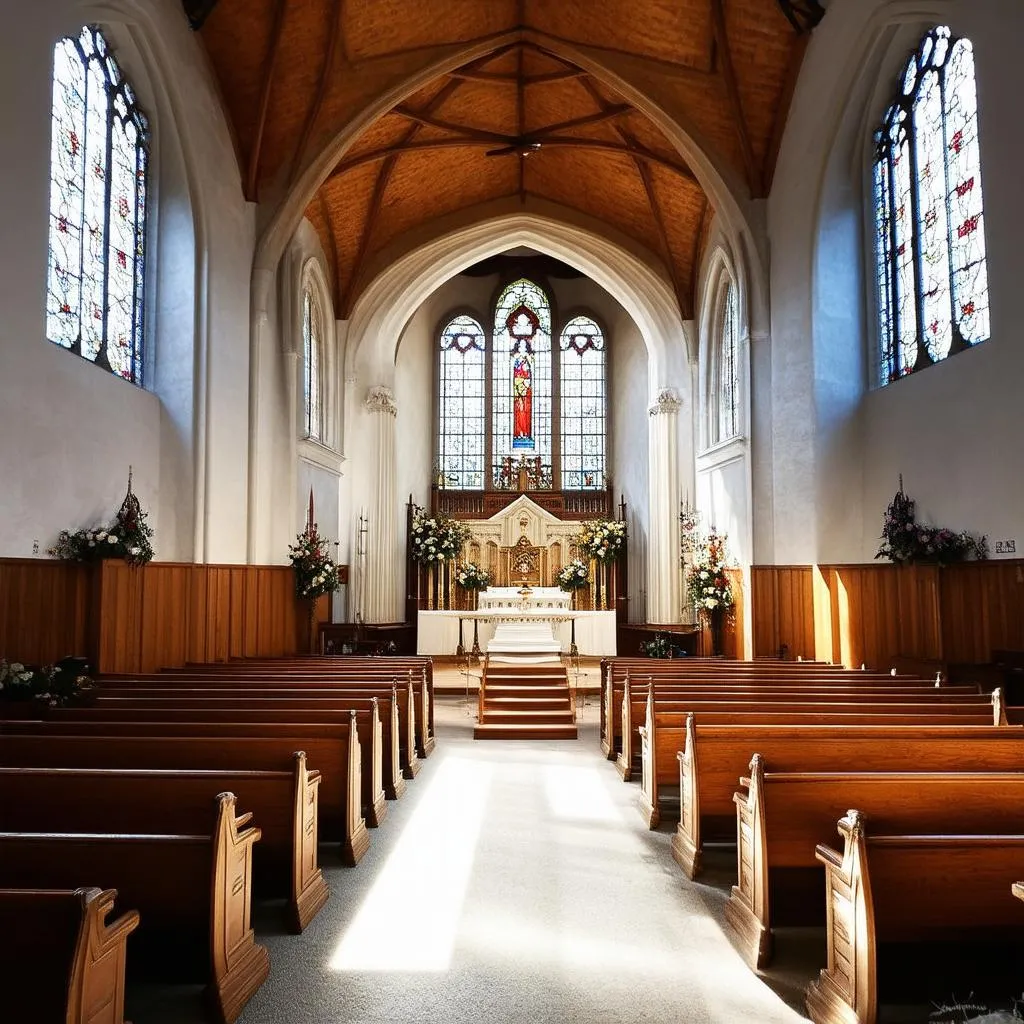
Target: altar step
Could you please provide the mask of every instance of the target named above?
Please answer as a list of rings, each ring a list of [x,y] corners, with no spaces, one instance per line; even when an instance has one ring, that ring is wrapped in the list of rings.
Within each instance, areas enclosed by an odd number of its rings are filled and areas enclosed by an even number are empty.
[[[566,670],[562,667],[493,665],[485,662],[480,697],[481,701],[480,720],[474,731],[475,739],[576,739],[578,734]]]

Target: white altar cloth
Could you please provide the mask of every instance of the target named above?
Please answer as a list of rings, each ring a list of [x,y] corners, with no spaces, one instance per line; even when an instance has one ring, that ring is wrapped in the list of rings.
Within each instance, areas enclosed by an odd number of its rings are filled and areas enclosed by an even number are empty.
[[[489,587],[478,593],[477,603],[479,610],[484,611],[496,608],[506,608],[521,609],[524,598],[517,587]],[[569,609],[572,595],[556,587],[531,587],[531,592],[525,599],[527,609],[542,608],[552,608]]]
[[[614,611],[573,611],[557,609],[521,611],[510,609],[493,613],[486,611],[419,611],[417,625],[417,655],[454,655],[459,641],[459,619],[463,620],[463,644],[467,652],[472,649],[474,618],[477,622],[480,651],[486,651],[488,641],[493,637],[498,616],[511,616],[525,622],[532,618],[551,621],[555,638],[559,641],[562,653],[568,653],[571,633],[570,618],[576,619],[575,635],[579,653],[583,656],[604,657],[616,655],[616,623]]]

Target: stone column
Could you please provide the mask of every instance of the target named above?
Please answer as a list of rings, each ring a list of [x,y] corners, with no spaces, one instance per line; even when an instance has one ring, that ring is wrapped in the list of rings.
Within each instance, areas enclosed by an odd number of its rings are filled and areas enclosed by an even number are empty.
[[[364,590],[365,620],[370,623],[394,622],[400,620],[399,603],[404,581],[404,558],[398,547],[396,526],[399,513],[396,496],[395,424],[397,409],[392,390],[384,385],[369,388],[364,404],[371,421],[369,449],[366,453],[370,496],[365,563],[366,576]]]
[[[681,611],[679,528],[678,517],[679,481],[677,429],[678,413],[682,403],[675,389],[663,388],[649,409],[649,536],[647,564],[647,621],[653,623],[675,623],[680,621]]]

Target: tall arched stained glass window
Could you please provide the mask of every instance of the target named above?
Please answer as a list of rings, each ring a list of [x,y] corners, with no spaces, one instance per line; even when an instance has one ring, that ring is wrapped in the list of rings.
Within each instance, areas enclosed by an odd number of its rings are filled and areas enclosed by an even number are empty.
[[[605,420],[606,398],[605,349],[603,332],[595,321],[585,316],[576,316],[567,323],[560,334],[560,428],[562,489],[602,489],[605,485]]]
[[[717,441],[724,441],[739,434],[739,407],[738,352],[739,336],[738,313],[736,288],[730,280],[724,294],[720,315],[720,337],[718,353],[717,408]]]
[[[323,316],[319,305],[308,287],[303,292],[304,402],[304,417],[305,433],[308,438],[317,441],[323,441],[322,367],[323,363]]]
[[[485,425],[486,342],[483,327],[470,316],[462,315],[454,318],[443,328],[440,343],[439,386],[439,472],[445,487],[457,489],[483,489],[485,478]]]
[[[131,381],[142,383],[143,339],[143,307],[148,151],[148,123],[99,29],[87,25],[77,38],[64,38],[55,45],[53,73],[48,286],[46,326],[48,339]]]
[[[969,40],[952,36],[949,28],[941,25],[927,34],[902,71],[898,95],[875,134],[874,189],[880,340],[880,384],[886,384],[984,340],[989,337],[989,303],[973,47]]]
[[[509,285],[500,295],[495,310],[492,367],[492,438],[495,481],[500,478],[509,459],[526,456],[539,461],[540,475],[550,474],[552,424],[551,353],[551,311],[547,297],[541,288],[523,277]]]

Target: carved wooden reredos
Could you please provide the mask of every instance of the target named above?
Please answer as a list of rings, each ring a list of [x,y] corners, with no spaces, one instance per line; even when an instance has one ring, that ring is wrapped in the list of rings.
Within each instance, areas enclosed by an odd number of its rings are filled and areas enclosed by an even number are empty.
[[[465,548],[465,557],[490,571],[494,586],[554,586],[553,575],[573,557],[570,538],[579,531],[579,522],[559,520],[523,494],[491,519],[468,521],[472,535]]]

